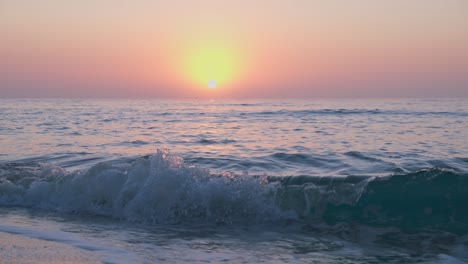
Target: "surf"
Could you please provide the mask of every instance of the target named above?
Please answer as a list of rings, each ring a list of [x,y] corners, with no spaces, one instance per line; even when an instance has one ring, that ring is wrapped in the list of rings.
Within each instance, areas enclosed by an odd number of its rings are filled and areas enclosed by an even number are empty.
[[[127,221],[155,224],[160,223],[180,224],[202,222],[218,225],[271,223],[275,224],[298,223],[309,225],[320,223],[331,225],[339,223],[359,224],[378,227],[396,227],[409,230],[424,230],[429,229],[447,231],[462,235],[468,234],[468,209],[465,202],[468,198],[468,174],[436,168],[409,173],[393,174],[381,177],[363,176],[332,177],[306,176],[283,177],[263,175],[247,175],[228,172],[212,173],[207,169],[185,163],[181,157],[159,149],[155,154],[128,161],[102,162],[88,169],[70,172],[63,168],[46,163],[25,166],[21,164],[3,164],[0,170],[0,207],[22,207],[75,214],[83,214],[110,217]]]

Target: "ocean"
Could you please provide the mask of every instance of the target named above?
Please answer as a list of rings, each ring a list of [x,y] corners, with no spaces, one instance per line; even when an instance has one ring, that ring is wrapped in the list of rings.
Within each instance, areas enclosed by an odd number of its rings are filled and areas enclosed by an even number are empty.
[[[0,99],[0,263],[333,263],[468,263],[468,99],[371,99],[251,100],[182,100]]]

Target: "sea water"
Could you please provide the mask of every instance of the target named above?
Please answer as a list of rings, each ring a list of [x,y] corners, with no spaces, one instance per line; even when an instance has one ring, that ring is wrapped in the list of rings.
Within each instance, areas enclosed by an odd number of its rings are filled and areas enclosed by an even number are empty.
[[[59,99],[11,100],[1,99],[0,107],[0,235],[16,242],[15,246],[0,246],[0,263],[243,263],[464,263],[468,261],[468,102],[464,99],[428,100],[424,99],[310,100],[72,100]]]

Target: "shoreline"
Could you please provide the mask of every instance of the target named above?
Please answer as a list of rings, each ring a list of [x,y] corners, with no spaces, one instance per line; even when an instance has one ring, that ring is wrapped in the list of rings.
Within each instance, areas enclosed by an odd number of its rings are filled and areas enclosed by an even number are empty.
[[[23,235],[0,232],[0,264],[56,264],[60,263],[67,264],[73,264],[77,263],[84,264],[93,264],[102,263],[97,256],[94,256],[90,253],[72,246],[60,243],[23,236]]]

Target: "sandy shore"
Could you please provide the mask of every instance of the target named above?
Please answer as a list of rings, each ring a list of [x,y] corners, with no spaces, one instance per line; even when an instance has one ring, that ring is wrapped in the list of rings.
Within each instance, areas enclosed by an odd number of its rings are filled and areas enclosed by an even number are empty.
[[[58,264],[93,263],[101,263],[97,257],[86,251],[78,249],[72,246],[55,242],[31,238],[19,235],[4,233],[0,232],[0,264]]]

